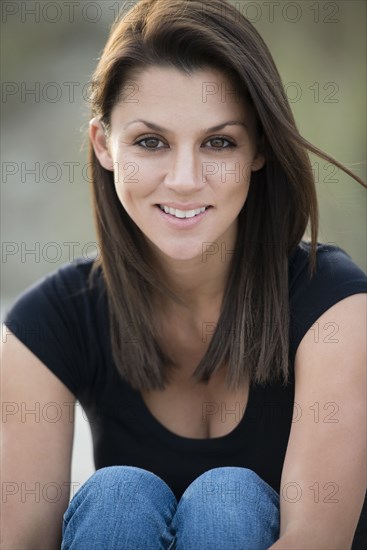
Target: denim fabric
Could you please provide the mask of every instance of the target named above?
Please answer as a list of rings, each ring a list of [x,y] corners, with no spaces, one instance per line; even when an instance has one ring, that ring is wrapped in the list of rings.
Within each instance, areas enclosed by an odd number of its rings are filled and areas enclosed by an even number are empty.
[[[250,469],[238,467],[219,467],[207,471],[195,479],[186,489],[178,503],[174,494],[163,480],[149,471],[134,466],[113,466],[99,469],[86,481],[73,497],[63,517],[63,536],[61,550],[259,550],[265,550],[279,538],[279,494]]]

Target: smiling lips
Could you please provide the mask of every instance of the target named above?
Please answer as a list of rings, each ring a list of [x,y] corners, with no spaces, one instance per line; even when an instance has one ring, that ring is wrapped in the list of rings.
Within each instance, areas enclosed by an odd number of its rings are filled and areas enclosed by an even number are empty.
[[[205,211],[208,207],[209,206],[205,206],[189,209],[187,210],[179,209],[164,205],[160,204],[159,206],[161,210],[165,212],[167,214],[169,214],[177,218],[183,219],[184,218],[191,218],[201,213],[205,212]]]

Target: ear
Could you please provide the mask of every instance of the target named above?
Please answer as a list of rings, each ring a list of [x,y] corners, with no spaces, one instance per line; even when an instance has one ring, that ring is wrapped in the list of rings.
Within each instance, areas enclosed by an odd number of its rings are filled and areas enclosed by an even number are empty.
[[[103,127],[98,117],[94,117],[89,123],[89,136],[96,155],[101,165],[106,169],[113,172],[113,160],[111,156],[107,142],[107,138]]]
[[[261,169],[265,164],[265,156],[263,152],[264,150],[264,141],[263,134],[258,141],[258,147],[257,152],[252,162],[251,166],[251,170],[253,171],[257,171]]]
[[[251,171],[257,171],[261,169],[265,164],[265,156],[261,153],[257,153],[257,154],[254,158],[251,164]]]

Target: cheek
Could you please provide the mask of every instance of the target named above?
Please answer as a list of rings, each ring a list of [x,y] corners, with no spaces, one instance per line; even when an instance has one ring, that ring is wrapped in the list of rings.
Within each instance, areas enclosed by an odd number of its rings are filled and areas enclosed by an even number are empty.
[[[253,159],[246,154],[242,157],[237,155],[226,159],[216,164],[216,169],[212,168],[216,181],[220,181],[224,184],[235,187],[238,189],[243,189],[243,187],[249,184],[252,175]]]
[[[241,210],[247,199],[249,188],[249,183],[242,182],[244,183],[238,185],[236,189],[234,189],[230,198],[229,196],[227,200],[232,212],[236,217]]]
[[[222,162],[220,165],[220,169],[216,175],[215,180],[212,180],[216,194],[229,204],[240,200],[244,200],[248,193],[252,173],[251,168],[251,163],[245,163],[237,159],[232,162]]]
[[[158,175],[152,166],[147,166],[145,163],[134,160],[124,159],[126,160],[115,163],[114,176],[116,191],[121,201],[130,201],[135,199],[143,198],[154,192],[158,181]]]

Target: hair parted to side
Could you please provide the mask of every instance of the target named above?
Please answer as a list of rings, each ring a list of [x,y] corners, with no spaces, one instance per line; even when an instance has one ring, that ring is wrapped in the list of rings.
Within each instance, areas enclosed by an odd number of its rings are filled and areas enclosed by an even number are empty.
[[[237,389],[248,373],[251,382],[261,384],[277,380],[287,384],[289,380],[289,316],[288,261],[311,223],[310,278],[315,273],[318,226],[318,207],[316,190],[308,150],[336,165],[364,186],[364,182],[340,163],[302,138],[298,131],[278,72],[268,48],[254,27],[235,7],[225,0],[140,0],[124,17],[115,22],[93,77],[92,117],[99,117],[108,133],[112,108],[121,98],[121,90],[142,71],[152,66],[176,68],[190,74],[197,69],[217,69],[230,80],[255,111],[266,164],[261,170],[252,173],[249,193],[239,216],[238,235],[219,319],[207,351],[193,374],[193,381],[206,383],[218,368],[227,365],[227,388]],[[116,193],[112,172],[102,168],[89,142],[89,155],[92,168],[92,194],[96,228],[101,254],[92,267],[91,278],[100,267],[106,288],[113,359],[121,376],[135,389],[164,389],[174,362],[161,348],[152,298],[163,294],[178,301],[162,277],[147,245],[145,237],[123,208]]]

